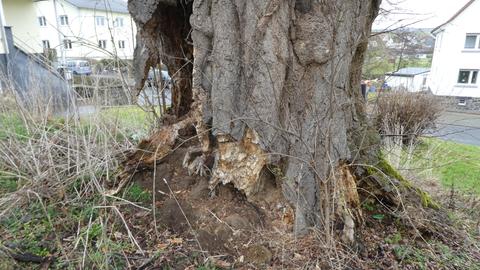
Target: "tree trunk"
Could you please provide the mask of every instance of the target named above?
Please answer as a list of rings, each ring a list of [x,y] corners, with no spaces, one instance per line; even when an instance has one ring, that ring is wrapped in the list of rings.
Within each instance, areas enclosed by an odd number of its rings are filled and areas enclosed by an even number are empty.
[[[145,150],[139,157],[145,166],[163,157],[174,145],[178,130],[191,124],[196,127],[203,159],[210,155],[215,158],[210,183],[212,188],[218,184],[232,183],[248,197],[254,196],[261,184],[264,168],[270,168],[281,186],[285,197],[295,210],[295,227],[298,234],[315,225],[329,231],[336,220],[343,221],[345,238],[350,241],[356,222],[361,220],[357,188],[359,171],[352,164],[366,163],[373,156],[370,146],[378,141],[368,128],[360,86],[361,68],[372,23],[378,12],[380,0],[257,0],[253,1],[211,0],[129,0],[129,8],[138,27],[138,46],[135,53],[138,87],[143,85],[146,72],[160,60],[167,65],[175,80],[173,112],[176,120],[158,132],[159,136],[143,143],[140,148],[156,153],[148,155]]]

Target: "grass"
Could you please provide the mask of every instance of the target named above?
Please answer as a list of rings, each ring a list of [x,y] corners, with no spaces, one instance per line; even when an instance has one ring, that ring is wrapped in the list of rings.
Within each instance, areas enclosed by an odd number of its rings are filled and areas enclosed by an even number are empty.
[[[82,116],[79,126],[76,127],[80,133],[90,129],[100,122],[111,127],[114,130],[120,130],[131,139],[137,141],[142,137],[146,136],[148,130],[150,129],[152,121],[149,117],[149,113],[136,106],[125,106],[121,107],[114,107],[102,109],[99,113],[95,113],[91,115]],[[26,123],[18,112],[12,111],[0,112],[0,141],[5,140],[12,136],[18,139],[23,140],[35,134],[29,134],[28,127],[30,123]],[[53,117],[48,119],[44,128],[50,131],[58,130],[63,128],[66,120],[60,117]]]
[[[118,136],[118,141],[126,138],[138,143],[142,138],[146,137],[149,130],[153,127],[151,123],[155,123],[153,115],[149,112],[143,110],[137,106],[119,106],[117,107],[110,107],[101,109],[99,113],[82,117],[81,124],[86,128],[90,127],[93,124],[100,122],[110,126],[112,130],[120,130],[123,132]]]
[[[5,172],[0,171],[0,195],[3,194],[13,192],[17,190],[18,188],[18,183],[16,178],[14,177],[13,177]]]
[[[6,247],[18,254],[31,254],[43,257],[53,256],[57,258],[55,264],[58,269],[76,269],[84,264],[84,269],[127,269],[125,254],[134,254],[137,250],[120,218],[127,209],[119,204],[120,200],[102,195],[104,191],[116,185],[118,166],[124,152],[130,149],[148,133],[152,121],[148,113],[137,107],[131,106],[107,108],[79,119],[39,116],[15,107],[0,103],[0,236],[0,269],[32,269],[27,263],[14,266],[13,262],[4,264],[2,260],[6,259],[2,251]],[[133,184],[124,193],[122,197],[127,200],[143,203],[151,202],[150,193]],[[71,262],[65,254],[74,257],[75,261]],[[38,197],[31,192],[26,190],[36,190]],[[21,112],[26,116],[24,121]]]
[[[138,202],[147,203],[151,202],[151,197],[152,195],[146,190],[136,183],[133,183],[126,191],[124,197],[128,200],[134,202]]]
[[[68,245],[69,241],[63,241],[63,247],[58,246],[57,238],[59,234],[63,235],[67,238],[79,239],[78,249],[87,248],[85,263],[88,269],[99,269],[108,262],[113,265],[109,269],[125,269],[125,262],[123,257],[117,255],[123,252],[132,252],[136,250],[127,239],[118,239],[112,240],[108,235],[119,231],[117,226],[107,224],[111,214],[94,207],[101,202],[101,198],[97,197],[84,198],[82,202],[78,202],[69,206],[68,210],[60,204],[44,204],[33,198],[26,207],[16,207],[8,217],[0,220],[0,232],[2,236],[0,246],[5,246],[17,253],[34,255],[44,257],[53,255],[57,256],[62,253],[62,249],[69,249]],[[63,263],[69,265],[69,262],[59,260],[59,266]],[[26,264],[20,269],[29,269]],[[78,238],[74,237],[78,229]]]
[[[28,131],[26,126],[24,122],[18,113],[14,112],[2,113],[0,111],[0,124],[1,122],[0,129],[0,140],[4,140],[13,135],[16,136],[23,137],[21,136],[26,136],[28,135]]]
[[[103,109],[100,113],[100,117],[104,119],[116,122],[118,126],[125,127],[140,129],[145,130],[149,128],[151,124],[151,122],[148,117],[148,113],[144,111],[140,108],[136,106],[125,106],[123,107],[114,107]]]
[[[118,141],[130,140],[134,143],[146,136],[150,126],[151,120],[148,113],[136,106],[124,106],[122,107],[115,107],[103,109],[98,113],[83,117],[78,125],[74,126],[75,132],[81,137],[87,137],[93,134],[102,134],[97,131],[99,122],[108,127],[101,127],[110,130]],[[49,133],[53,133],[59,130],[65,129],[67,124],[65,118],[53,117],[44,122],[32,123],[31,119],[24,121],[19,112],[15,110],[5,110],[0,112],[0,141],[17,140],[20,142],[26,142],[30,139],[40,137],[43,131],[47,131]],[[12,176],[12,172],[9,172],[2,168],[2,164],[0,164],[0,194],[4,194],[16,191],[19,185],[17,177]],[[29,128],[34,131],[29,133]]]
[[[431,249],[423,249],[415,247],[411,245],[403,244],[394,244],[393,251],[397,260],[402,261],[405,265],[409,265],[417,269],[480,269],[480,263],[473,258],[461,252],[454,251],[449,247],[439,242],[433,241],[429,243]]]
[[[464,192],[476,194],[480,196],[480,147],[476,146],[466,145],[437,139],[429,138],[423,140],[415,149],[412,162],[409,167],[415,169],[419,169],[419,175],[426,177],[432,176],[440,180],[441,184],[446,188],[450,188],[453,186],[456,190],[460,190]]]

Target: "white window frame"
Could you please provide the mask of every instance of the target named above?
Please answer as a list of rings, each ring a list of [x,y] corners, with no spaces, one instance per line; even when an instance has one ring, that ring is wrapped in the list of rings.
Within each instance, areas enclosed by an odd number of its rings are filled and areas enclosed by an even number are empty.
[[[459,98],[458,101],[458,105],[461,106],[466,106],[467,102],[467,99],[465,98]]]
[[[463,49],[467,51],[480,51],[480,33],[467,33],[465,36],[464,44]],[[472,48],[467,48],[466,45],[467,38],[471,36],[475,36],[476,37],[474,47]]]
[[[107,24],[105,24],[106,20],[106,17],[104,16],[95,16],[95,25],[98,26],[103,27]]]
[[[61,26],[68,26],[69,24],[69,20],[68,15],[60,15],[59,18],[59,22]]]
[[[40,16],[39,15],[38,20],[40,27],[46,27],[47,25],[46,17],[44,16]]]
[[[473,85],[477,85],[477,84],[479,80],[479,75],[480,71],[476,69],[460,69],[458,73],[457,80],[457,84],[460,85],[468,85],[472,86]],[[460,82],[460,73],[463,72],[469,72],[467,82]],[[475,82],[473,82],[473,74],[476,72]]]
[[[69,39],[64,39],[63,41],[63,45],[65,50],[71,50],[73,48],[72,41]]]
[[[117,17],[114,22],[114,27],[123,27],[124,25],[124,18],[120,17]]]
[[[98,40],[98,47],[102,49],[106,49],[107,47],[107,40]]]
[[[51,47],[50,48],[50,44],[49,40],[42,40],[42,43],[43,49],[50,49]]]

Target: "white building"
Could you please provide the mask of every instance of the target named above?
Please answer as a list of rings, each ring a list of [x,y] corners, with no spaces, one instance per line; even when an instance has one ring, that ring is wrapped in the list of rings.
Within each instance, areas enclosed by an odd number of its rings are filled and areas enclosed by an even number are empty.
[[[427,90],[427,77],[428,79],[430,68],[422,68],[411,67],[407,68],[404,68],[392,73],[386,73],[386,83],[394,90],[403,90],[411,92],[418,92]]]
[[[86,58],[99,60],[109,58],[113,58],[115,55],[122,59],[133,59],[133,53],[135,46],[135,40],[136,30],[128,11],[126,0],[36,0],[37,26],[40,30],[40,36],[38,40],[44,48],[49,48],[56,49],[59,60]]]
[[[16,96],[18,101],[23,103],[26,107],[38,105],[52,107],[52,109],[64,112],[72,107],[74,103],[74,97],[69,86],[63,77],[55,70],[50,66],[49,59],[42,55],[43,49],[41,45],[38,41],[40,34],[40,30],[37,25],[36,11],[34,1],[30,0],[0,0],[0,93],[8,91]]]
[[[10,27],[13,32],[13,38],[15,42],[15,46],[20,47],[27,53],[39,53],[43,52],[42,46],[38,39],[40,35],[40,31],[36,26],[36,14],[34,5],[32,0],[1,0],[1,7],[2,12],[1,19],[1,32],[2,44],[1,53],[6,53],[6,48],[5,31],[2,27]]]
[[[428,85],[431,90],[435,95],[456,97],[457,104],[463,106],[467,104],[469,100],[475,100],[480,97],[480,81],[479,77],[480,63],[480,25],[479,21],[480,9],[480,0],[471,0],[449,20],[445,23],[434,29],[431,33],[436,37],[436,41],[430,77]]]

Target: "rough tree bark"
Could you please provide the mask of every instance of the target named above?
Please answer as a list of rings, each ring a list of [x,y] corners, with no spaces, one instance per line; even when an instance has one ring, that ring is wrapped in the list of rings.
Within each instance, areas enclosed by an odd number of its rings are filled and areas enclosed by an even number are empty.
[[[376,156],[368,148],[377,142],[375,136],[370,134],[359,86],[362,64],[372,23],[377,14],[381,0],[129,0],[129,8],[138,28],[138,46],[135,53],[138,88],[142,86],[149,67],[161,60],[167,65],[176,83],[173,92],[174,99],[172,114],[175,118],[149,140],[142,142],[137,153],[135,166],[147,166],[164,157],[173,148],[180,129],[195,125],[202,154],[195,159],[193,169],[209,156],[215,156],[210,183],[212,188],[218,184],[232,183],[248,197],[253,196],[261,185],[262,171],[268,166],[280,183],[285,197],[295,209],[295,229],[300,233],[312,226],[324,227],[327,231],[336,219],[343,221],[345,238],[352,240],[354,228],[361,218],[357,188],[358,176],[363,170],[350,165],[356,163],[366,163]]]

